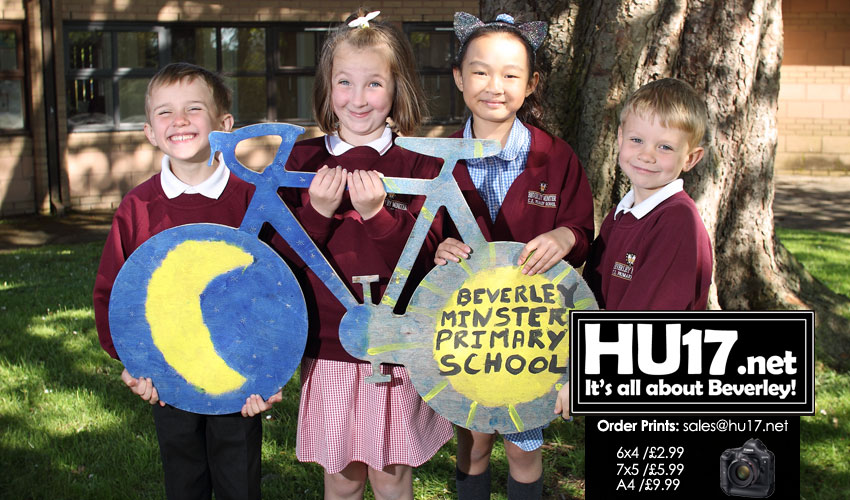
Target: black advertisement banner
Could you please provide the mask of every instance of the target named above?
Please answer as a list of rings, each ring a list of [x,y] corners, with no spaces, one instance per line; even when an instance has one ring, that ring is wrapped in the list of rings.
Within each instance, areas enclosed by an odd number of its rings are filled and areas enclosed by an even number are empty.
[[[810,415],[814,413],[814,313],[809,311],[743,312],[723,311],[654,312],[570,311],[570,402],[572,415],[644,415],[648,414],[739,415]]]
[[[800,417],[814,413],[814,313],[810,311],[746,312],[716,311],[670,312],[574,311],[570,312],[570,413],[585,416],[586,460],[586,496],[588,500],[630,498],[727,498],[732,497],[798,499],[800,494]]]

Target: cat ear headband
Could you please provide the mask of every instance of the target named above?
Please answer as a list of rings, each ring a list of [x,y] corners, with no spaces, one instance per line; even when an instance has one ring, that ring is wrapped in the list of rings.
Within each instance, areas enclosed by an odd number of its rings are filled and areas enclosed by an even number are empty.
[[[465,44],[471,34],[478,29],[487,26],[502,24],[507,24],[516,28],[524,38],[532,47],[536,51],[542,43],[547,34],[547,24],[542,21],[534,21],[516,25],[513,17],[507,14],[499,14],[494,22],[486,24],[471,14],[463,12],[456,12],[454,18],[454,27],[455,33],[460,42],[461,46]]]

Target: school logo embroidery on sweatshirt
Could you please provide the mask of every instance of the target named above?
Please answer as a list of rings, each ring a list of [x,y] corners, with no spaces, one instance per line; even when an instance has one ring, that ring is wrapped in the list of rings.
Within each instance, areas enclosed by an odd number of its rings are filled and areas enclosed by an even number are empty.
[[[636,258],[635,253],[627,252],[625,256],[626,263],[624,263],[617,261],[614,264],[611,275],[615,277],[630,281],[632,278],[634,265]]]
[[[387,208],[399,210],[407,210],[408,204],[402,201],[397,199],[396,193],[387,193],[387,195],[384,203]]]
[[[527,204],[547,208],[557,208],[557,194],[546,194],[546,190],[548,186],[548,182],[542,181],[539,185],[539,191],[528,191],[528,195]]]

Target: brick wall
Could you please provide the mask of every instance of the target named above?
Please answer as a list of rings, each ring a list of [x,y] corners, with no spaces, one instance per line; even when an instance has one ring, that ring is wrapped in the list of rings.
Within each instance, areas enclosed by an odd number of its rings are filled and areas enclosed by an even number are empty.
[[[35,203],[35,184],[32,140],[26,136],[0,137],[0,158],[9,159],[14,159],[14,161],[0,161],[0,216],[31,214],[36,212]]]
[[[776,170],[780,172],[833,175],[850,175],[850,0],[783,0],[783,11],[785,46],[781,77],[778,116],[779,141],[776,159]]]
[[[783,28],[785,44],[783,65],[804,65],[831,66],[850,65],[850,1],[844,0],[782,0],[783,16]]]
[[[781,172],[842,175],[850,175],[850,66],[782,66],[779,109],[777,119],[780,134],[776,160],[776,169]]]
[[[35,197],[34,193],[35,181],[34,160],[32,142],[28,136],[16,135],[2,135],[0,139],[0,158],[14,159],[11,161],[0,161],[0,216],[31,213],[35,211]],[[20,0],[13,1],[3,0],[0,4],[0,21],[26,21],[26,13],[24,1]]]
[[[142,131],[101,133],[69,133],[65,160],[69,166],[69,184],[71,195],[71,205],[75,208],[83,210],[102,208],[116,208],[125,193],[157,171],[159,154],[148,142]]]
[[[0,0],[0,20],[11,20],[20,21],[25,19],[26,8],[25,5],[25,0]]]

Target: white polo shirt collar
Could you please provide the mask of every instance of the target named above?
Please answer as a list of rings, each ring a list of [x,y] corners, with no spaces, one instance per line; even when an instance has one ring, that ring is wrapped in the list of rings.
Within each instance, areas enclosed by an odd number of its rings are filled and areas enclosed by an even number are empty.
[[[170,169],[170,158],[164,154],[161,165],[162,169],[160,178],[162,188],[168,199],[172,199],[182,194],[200,194],[211,199],[218,199],[225,189],[229,178],[230,172],[219,154],[219,165],[211,176],[196,186],[190,186],[179,179]]]
[[[325,144],[329,153],[334,156],[339,156],[356,147],[342,140],[337,133],[325,135]],[[364,145],[374,149],[382,156],[389,150],[392,145],[392,130],[387,126],[380,137]]]
[[[614,218],[615,220],[620,213],[631,213],[636,219],[640,219],[650,212],[661,203],[677,193],[683,190],[683,179],[676,179],[665,186],[636,206],[633,206],[635,197],[634,189],[631,189],[623,198],[616,207]]]

